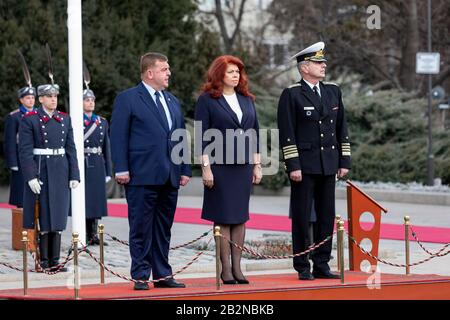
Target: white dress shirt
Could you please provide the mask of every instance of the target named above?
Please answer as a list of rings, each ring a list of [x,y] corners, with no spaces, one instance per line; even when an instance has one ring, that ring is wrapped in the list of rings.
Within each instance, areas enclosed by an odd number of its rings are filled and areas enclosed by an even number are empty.
[[[239,121],[240,124],[243,116],[242,110],[239,104],[236,93],[235,93],[231,95],[229,95],[223,94],[224,97],[229,105],[236,115]]]

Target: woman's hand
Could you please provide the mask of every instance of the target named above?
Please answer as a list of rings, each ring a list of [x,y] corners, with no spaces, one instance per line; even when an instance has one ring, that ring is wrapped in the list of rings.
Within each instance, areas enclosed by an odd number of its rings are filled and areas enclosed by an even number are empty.
[[[255,164],[253,167],[253,179],[252,183],[255,184],[259,184],[262,178],[262,169],[261,164]]]
[[[209,165],[205,167],[202,167],[202,175],[203,183],[206,187],[211,188],[213,187],[214,183],[214,179],[212,171],[210,166]]]

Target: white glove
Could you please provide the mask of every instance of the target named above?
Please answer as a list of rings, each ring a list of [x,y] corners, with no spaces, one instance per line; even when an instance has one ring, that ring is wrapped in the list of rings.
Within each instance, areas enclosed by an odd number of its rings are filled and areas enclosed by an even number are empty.
[[[13,171],[17,171],[20,169],[17,167],[11,167],[10,169]]]
[[[36,178],[33,179],[28,181],[28,184],[33,193],[38,194],[40,194],[41,189],[41,185],[44,183]]]
[[[78,185],[80,183],[76,180],[70,180],[69,182],[69,186],[71,189],[75,189]]]
[[[106,176],[105,178],[105,182],[108,183],[111,179],[111,177],[110,176]]]

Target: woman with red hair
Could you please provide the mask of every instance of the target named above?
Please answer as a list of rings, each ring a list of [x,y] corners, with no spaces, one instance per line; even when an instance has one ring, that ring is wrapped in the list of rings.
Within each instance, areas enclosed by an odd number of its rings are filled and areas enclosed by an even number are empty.
[[[245,235],[245,223],[249,218],[249,201],[252,183],[258,184],[262,177],[261,164],[258,143],[258,133],[259,127],[254,103],[255,97],[248,89],[248,79],[242,62],[239,58],[228,55],[224,55],[215,59],[209,68],[206,81],[202,87],[202,93],[198,99],[195,112],[195,120],[201,122],[202,132],[202,147],[198,149],[197,156],[201,158],[204,192],[202,218],[214,222],[214,226],[220,226],[222,235],[227,239],[221,238],[220,249],[220,254],[222,269],[221,277],[224,284],[248,284],[249,282],[243,275],[240,264],[242,251],[229,243],[228,238],[238,245],[243,246]]]

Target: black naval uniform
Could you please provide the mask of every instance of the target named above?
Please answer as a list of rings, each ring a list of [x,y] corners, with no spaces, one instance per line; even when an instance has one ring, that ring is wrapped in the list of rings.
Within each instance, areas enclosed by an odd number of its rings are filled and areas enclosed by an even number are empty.
[[[341,92],[338,86],[332,83],[320,82],[320,97],[315,93],[303,79],[283,91],[280,98],[278,108],[278,123],[280,138],[280,144],[288,174],[293,171],[302,170],[302,182],[295,182],[290,179],[291,187],[293,253],[298,253],[306,250],[310,244],[308,234],[309,223],[313,200],[314,200],[317,219],[314,230],[314,243],[320,242],[333,233],[335,210],[335,176],[339,168],[351,169],[350,146]],[[314,264],[312,272],[325,273],[330,271],[328,265],[332,248],[332,242],[330,241],[313,252],[312,259]],[[306,255],[294,258],[293,264],[297,272],[301,273],[311,268]]]

